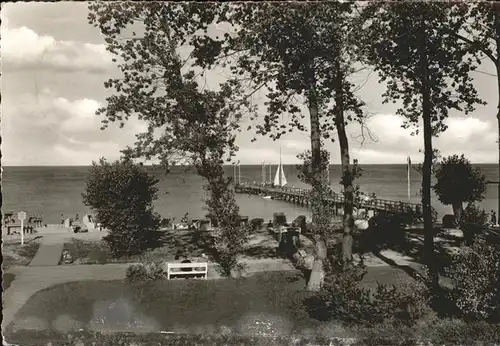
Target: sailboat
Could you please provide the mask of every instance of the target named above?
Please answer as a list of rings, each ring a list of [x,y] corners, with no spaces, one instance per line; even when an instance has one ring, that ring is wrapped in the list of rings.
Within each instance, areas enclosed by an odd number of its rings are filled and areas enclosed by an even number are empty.
[[[287,180],[284,171],[281,158],[281,148],[280,151],[280,163],[276,172],[273,184],[275,186],[283,187],[287,184]],[[267,196],[263,196],[264,199],[272,199],[272,196],[268,195]],[[271,178],[271,167],[270,165],[270,169],[269,173]]]
[[[282,163],[281,158],[281,147],[280,149],[280,163],[275,176],[274,181],[274,185],[277,186],[283,187],[284,186],[287,184],[287,180],[284,172]]]

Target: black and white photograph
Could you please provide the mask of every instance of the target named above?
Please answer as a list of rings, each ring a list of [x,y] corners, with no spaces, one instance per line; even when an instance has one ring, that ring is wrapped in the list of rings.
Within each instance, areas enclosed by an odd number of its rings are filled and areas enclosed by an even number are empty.
[[[500,2],[423,1],[184,1],[74,1],[6,2],[1,5],[1,109],[2,345],[227,345],[260,346],[500,345],[500,23]]]

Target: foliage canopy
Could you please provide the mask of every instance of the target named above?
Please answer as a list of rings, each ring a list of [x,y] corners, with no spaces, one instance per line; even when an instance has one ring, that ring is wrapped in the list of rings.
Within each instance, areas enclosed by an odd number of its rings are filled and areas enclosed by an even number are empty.
[[[90,207],[96,214],[97,219],[105,229],[109,229],[109,234],[103,238],[109,244],[112,254],[117,257],[138,254],[148,248],[158,245],[160,216],[153,211],[153,203],[157,196],[157,179],[149,175],[143,168],[129,160],[117,161],[110,163],[104,159],[100,159],[99,163],[94,162],[86,179],[86,187],[83,197],[84,204]]]

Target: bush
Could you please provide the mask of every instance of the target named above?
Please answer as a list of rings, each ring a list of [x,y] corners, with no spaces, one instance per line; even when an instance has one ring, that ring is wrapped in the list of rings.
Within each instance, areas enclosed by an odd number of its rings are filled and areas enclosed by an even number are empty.
[[[418,284],[410,286],[389,286],[379,284],[374,291],[360,287],[360,283],[366,272],[365,268],[357,266],[345,272],[333,273],[328,275],[322,288],[318,294],[306,300],[306,305],[311,315],[321,320],[338,319],[348,324],[367,325],[389,323],[393,325],[402,324],[411,325],[431,313],[428,301],[426,287]]]
[[[162,265],[158,262],[149,262],[145,264],[135,264],[131,265],[127,268],[126,275],[126,282],[131,283],[142,283],[147,282],[164,279],[167,276],[163,270]]]
[[[475,345],[483,343],[487,345],[497,344],[500,339],[500,326],[491,324],[484,322],[467,322],[457,319],[444,319],[442,320],[437,320],[427,325],[419,331],[420,339],[427,340],[439,345]]]
[[[470,202],[467,206],[463,212],[461,217],[458,221],[459,227],[463,232],[465,241],[467,245],[472,245],[476,238],[485,228],[487,221],[487,216],[484,210],[481,209],[474,204]]]
[[[117,161],[109,163],[102,158],[98,164],[94,162],[86,181],[86,189],[83,195],[84,203],[96,212],[96,217],[105,229],[109,229],[109,234],[103,238],[108,244],[114,257],[119,257],[139,254],[148,248],[157,246],[160,236],[159,228],[160,224],[160,217],[153,210],[153,202],[156,198],[158,180],[152,177],[140,166],[135,164],[129,160]]]
[[[144,265],[140,264],[133,264],[128,267],[126,271],[126,281],[129,283],[138,283],[147,281],[148,277],[148,273],[146,268]]]
[[[451,294],[452,299],[461,313],[463,318],[467,320],[475,320],[500,321],[500,246],[487,244],[483,241],[477,241],[473,246],[462,248],[460,253],[454,256],[452,264],[445,269],[446,275],[451,279],[453,287]]]

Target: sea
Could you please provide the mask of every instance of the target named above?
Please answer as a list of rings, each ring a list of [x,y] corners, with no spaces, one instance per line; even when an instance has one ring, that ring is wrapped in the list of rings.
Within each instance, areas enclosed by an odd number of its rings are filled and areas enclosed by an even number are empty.
[[[92,212],[83,203],[82,194],[85,190],[89,166],[51,167],[32,167],[28,166],[18,167],[3,167],[2,186],[3,201],[2,212],[17,212],[22,210],[34,214],[41,214],[45,224],[60,223],[62,217],[73,217],[77,214],[81,216]],[[155,203],[155,210],[163,217],[180,219],[186,212],[192,217],[202,217],[208,213],[204,207],[204,201],[207,197],[203,188],[204,180],[194,172],[189,172],[183,167],[174,167],[168,175],[161,168],[145,167],[148,171],[159,179],[159,188],[158,197]],[[378,198],[408,202],[407,165],[362,165],[362,175],[356,182],[364,193],[375,193]],[[310,215],[310,211],[306,208],[282,201],[269,200],[258,196],[251,196],[238,194],[236,198],[242,215],[252,218],[263,218],[270,221],[274,212],[283,212],[290,221],[300,215]],[[262,169],[261,165],[240,165],[240,182],[262,182]],[[410,202],[420,203],[421,174],[415,170],[411,170]],[[497,208],[497,184],[490,184],[481,205],[488,212]],[[298,170],[296,165],[284,165],[285,174],[288,181],[288,186],[308,187],[297,179]],[[498,165],[492,164],[476,165],[489,180],[498,182]],[[341,192],[340,179],[341,173],[339,165],[331,165],[330,170],[330,181],[334,190]],[[452,212],[451,206],[441,205],[434,194],[431,203],[441,216]],[[233,167],[228,165],[225,169],[228,175],[234,175]],[[277,166],[274,166],[272,173],[273,179]]]

